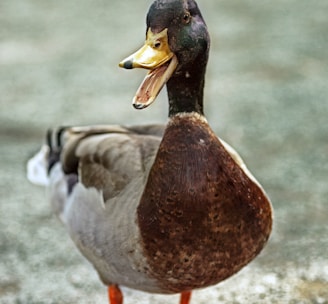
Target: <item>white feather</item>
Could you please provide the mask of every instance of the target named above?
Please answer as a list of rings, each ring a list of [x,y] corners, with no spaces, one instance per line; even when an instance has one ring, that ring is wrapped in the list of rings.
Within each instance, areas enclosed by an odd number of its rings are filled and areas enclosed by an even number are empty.
[[[49,147],[45,145],[43,145],[38,153],[28,161],[27,166],[27,177],[30,182],[37,185],[44,186],[48,186],[49,182],[49,180],[47,172],[47,156],[49,152]]]

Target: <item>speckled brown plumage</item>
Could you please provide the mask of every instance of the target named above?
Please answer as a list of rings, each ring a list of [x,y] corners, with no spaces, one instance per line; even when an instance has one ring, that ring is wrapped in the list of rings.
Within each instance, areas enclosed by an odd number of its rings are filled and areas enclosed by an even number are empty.
[[[175,292],[203,287],[217,283],[234,274],[257,255],[267,241],[272,225],[270,204],[262,189],[247,176],[231,157],[203,119],[188,115],[178,116],[172,119],[166,130],[153,166],[138,209],[138,222],[141,232],[143,245],[151,273],[157,279],[168,289]]]

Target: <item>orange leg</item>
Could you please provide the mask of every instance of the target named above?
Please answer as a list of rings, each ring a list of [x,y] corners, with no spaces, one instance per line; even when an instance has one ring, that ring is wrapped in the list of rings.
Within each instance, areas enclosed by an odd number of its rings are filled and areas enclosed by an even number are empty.
[[[123,304],[123,296],[121,291],[118,285],[110,285],[108,288],[109,303],[112,304]]]
[[[186,292],[182,292],[181,295],[180,300],[180,304],[189,304],[191,296],[191,291],[184,291]]]

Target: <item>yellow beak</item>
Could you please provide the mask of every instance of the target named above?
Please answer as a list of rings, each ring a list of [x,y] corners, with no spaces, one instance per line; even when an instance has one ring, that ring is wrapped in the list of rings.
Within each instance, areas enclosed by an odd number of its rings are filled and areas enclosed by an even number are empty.
[[[138,109],[142,109],[150,105],[154,101],[165,84],[172,75],[178,63],[177,59],[173,52],[170,49],[168,43],[167,29],[165,29],[161,32],[156,34],[153,33],[149,27],[147,34],[146,41],[143,47],[133,54],[120,62],[119,66],[127,69],[138,68],[142,68],[149,69],[150,71],[140,86],[133,100],[134,107]]]

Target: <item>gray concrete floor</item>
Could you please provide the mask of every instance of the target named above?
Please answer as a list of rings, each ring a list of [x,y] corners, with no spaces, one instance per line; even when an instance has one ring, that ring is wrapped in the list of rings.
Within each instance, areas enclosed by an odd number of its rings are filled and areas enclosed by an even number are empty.
[[[262,183],[272,200],[275,211],[275,226],[270,242],[258,259],[234,277],[214,287],[194,292],[192,304],[200,303],[328,303],[328,213],[327,209],[328,129],[328,61],[327,57],[328,1],[288,0],[266,1],[244,0],[198,0],[212,37],[212,46],[206,85],[206,112],[213,129],[241,153],[249,167]],[[143,111],[135,111],[130,104],[133,95],[145,72],[120,70],[116,63],[143,44],[145,29],[145,15],[151,1],[58,0],[54,1],[30,0],[1,0],[0,5],[0,142],[0,303],[107,303],[106,291],[99,281],[91,266],[79,255],[62,226],[52,214],[43,189],[29,184],[25,178],[25,162],[41,144],[45,130],[50,126],[78,124],[113,123],[132,124],[166,121],[167,107],[165,91],[153,106]],[[178,303],[177,296],[156,296],[125,289],[126,303]]]

